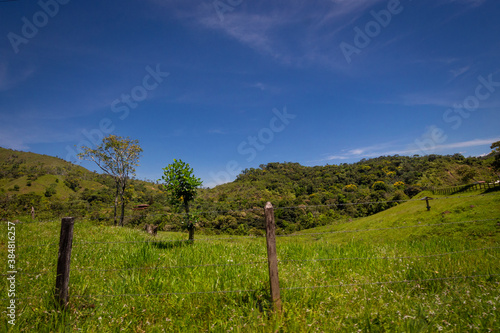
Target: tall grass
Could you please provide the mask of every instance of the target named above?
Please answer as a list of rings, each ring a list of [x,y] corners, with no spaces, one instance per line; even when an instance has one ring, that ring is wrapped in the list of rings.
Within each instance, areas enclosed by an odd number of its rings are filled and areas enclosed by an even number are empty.
[[[24,274],[17,274],[17,321],[13,328],[2,311],[2,330],[29,332],[97,331],[101,332],[224,331],[251,332],[301,331],[392,332],[431,332],[496,331],[500,329],[498,309],[500,305],[500,268],[498,192],[481,197],[453,198],[433,201],[431,212],[426,212],[424,202],[410,202],[369,218],[329,226],[277,239],[280,284],[284,310],[281,315],[273,313],[269,298],[266,247],[264,238],[198,235],[195,243],[187,243],[185,234],[160,232],[155,240],[140,230],[97,225],[85,220],[75,224],[70,281],[70,304],[66,311],[57,310],[52,301],[58,249],[59,223],[21,224],[16,225],[18,270]],[[480,222],[422,227],[410,227],[415,225],[467,221],[472,218],[489,220]],[[2,236],[2,260],[6,259],[6,238]],[[2,278],[2,290],[7,290],[7,280]],[[380,229],[400,226],[411,226],[405,229]]]

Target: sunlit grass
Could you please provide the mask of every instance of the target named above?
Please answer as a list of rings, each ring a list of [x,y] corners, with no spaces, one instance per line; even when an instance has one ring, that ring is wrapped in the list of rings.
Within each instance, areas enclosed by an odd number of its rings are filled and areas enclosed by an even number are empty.
[[[302,232],[317,234],[277,238],[280,283],[284,311],[282,315],[273,314],[269,294],[265,238],[196,235],[194,243],[186,242],[187,234],[160,232],[155,239],[140,230],[97,225],[86,220],[75,223],[70,282],[70,303],[67,311],[59,311],[52,303],[60,223],[16,224],[17,265],[22,274],[17,274],[17,319],[15,328],[7,324],[5,309],[2,315],[2,329],[25,332],[86,331],[112,332],[121,330],[137,332],[186,331],[231,331],[254,332],[295,331],[380,331],[429,332],[498,331],[500,327],[497,309],[500,305],[500,258],[498,192],[484,196],[436,200],[431,203],[431,212],[426,211],[424,202],[410,202],[374,216]],[[420,224],[441,224],[440,226],[399,229],[383,229]],[[467,221],[472,219],[490,221],[458,224],[443,224],[449,222]],[[2,233],[2,258],[5,263],[6,239]],[[2,290],[7,290],[7,280],[2,278]],[[352,233],[347,230],[365,230]]]

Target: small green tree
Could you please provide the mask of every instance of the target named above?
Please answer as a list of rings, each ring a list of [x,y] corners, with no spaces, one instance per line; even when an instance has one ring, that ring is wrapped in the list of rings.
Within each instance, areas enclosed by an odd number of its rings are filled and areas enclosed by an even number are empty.
[[[372,189],[378,191],[387,191],[387,186],[384,181],[377,181],[372,185]]]
[[[164,181],[163,187],[173,196],[173,198],[179,201],[183,204],[186,215],[186,227],[189,232],[189,240],[194,241],[194,229],[195,227],[189,212],[189,203],[196,197],[197,189],[202,183],[201,179],[195,177],[192,168],[186,163],[181,160],[174,159],[174,163],[168,165],[167,167],[163,169],[164,174],[160,180]]]
[[[103,139],[101,144],[94,149],[84,146],[82,147],[83,152],[77,155],[80,159],[89,160],[95,162],[99,168],[114,179],[116,190],[114,204],[114,224],[117,225],[117,210],[119,199],[121,203],[121,208],[120,225],[123,227],[125,203],[124,197],[128,179],[135,174],[135,166],[137,166],[142,149],[139,145],[137,140],[133,140],[114,135],[109,135]]]

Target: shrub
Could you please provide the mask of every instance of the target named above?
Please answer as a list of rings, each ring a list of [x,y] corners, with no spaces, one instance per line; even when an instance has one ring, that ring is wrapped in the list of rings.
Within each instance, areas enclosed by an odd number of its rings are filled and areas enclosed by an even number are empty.
[[[344,187],[344,191],[349,192],[353,192],[357,190],[357,186],[354,184],[349,184]]]
[[[408,186],[404,191],[405,194],[409,197],[411,198],[419,193],[423,190],[420,186],[416,185],[411,185],[413,186]]]
[[[377,181],[372,185],[372,189],[382,191],[386,191],[387,189],[387,185],[382,181]]]
[[[55,187],[56,184],[51,184],[46,190],[44,194],[46,198],[47,197],[51,197],[56,194],[56,190]]]
[[[398,181],[393,184],[395,188],[400,189],[404,189],[405,185],[405,183],[401,181]]]

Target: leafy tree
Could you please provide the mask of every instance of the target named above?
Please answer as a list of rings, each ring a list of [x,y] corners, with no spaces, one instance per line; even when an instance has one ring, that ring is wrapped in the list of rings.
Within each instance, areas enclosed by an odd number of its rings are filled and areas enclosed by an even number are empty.
[[[347,192],[353,192],[357,190],[357,186],[354,184],[349,184],[345,186],[344,189]]]
[[[69,175],[65,178],[64,183],[68,188],[69,188],[75,192],[77,192],[81,186],[78,178],[72,175]]]
[[[51,197],[56,194],[56,188],[57,184],[54,183],[50,185],[46,188],[45,194],[44,192],[45,197]]]
[[[476,170],[466,165],[463,165],[457,169],[457,172],[461,177],[462,182],[466,183],[467,182],[472,179],[476,176]]]
[[[398,189],[404,189],[405,185],[405,183],[401,181],[398,181],[394,183],[393,186]]]
[[[174,159],[174,163],[170,164],[164,169],[164,174],[160,180],[164,181],[163,187],[177,200],[182,202],[185,210],[187,222],[186,226],[189,232],[189,240],[194,241],[194,224],[189,214],[189,203],[196,197],[197,189],[202,183],[201,179],[195,177],[192,168],[186,163],[181,160]]]
[[[121,201],[121,208],[120,225],[123,226],[125,203],[124,196],[128,181],[131,176],[135,174],[135,167],[139,165],[140,154],[143,150],[139,145],[138,140],[133,140],[113,135],[109,135],[103,139],[101,144],[94,149],[84,146],[82,147],[83,152],[78,155],[80,159],[89,160],[95,162],[99,168],[114,179],[116,192],[115,191],[114,210],[114,224],[117,225],[117,212],[118,202]]]
[[[492,153],[494,155],[495,159],[492,164],[493,168],[497,171],[500,171],[500,141],[497,141],[492,144],[490,148],[493,150]]]
[[[379,191],[386,191],[387,189],[387,185],[382,181],[377,181],[372,185],[372,189]]]

